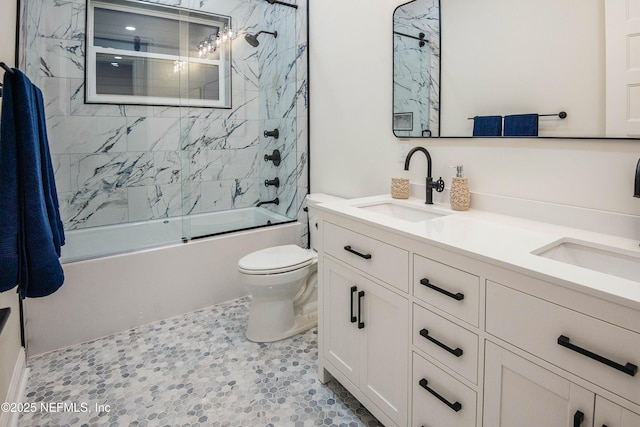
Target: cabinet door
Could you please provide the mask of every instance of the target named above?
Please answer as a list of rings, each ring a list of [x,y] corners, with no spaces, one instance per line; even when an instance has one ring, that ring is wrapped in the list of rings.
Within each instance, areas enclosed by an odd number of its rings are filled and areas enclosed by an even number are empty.
[[[358,292],[362,291],[361,277],[349,270],[325,258],[323,290],[324,294],[324,317],[323,321],[325,356],[338,370],[357,386],[359,384],[361,348],[364,344],[364,329],[358,329],[357,309],[358,301]]]
[[[592,426],[595,394],[572,383],[567,380],[487,341],[485,369],[485,401],[484,426],[527,427],[552,426],[557,427]]]
[[[636,427],[640,426],[640,415],[636,414],[621,407],[597,395],[596,402],[594,420],[594,427]]]
[[[381,409],[393,420],[399,425],[406,425],[408,412],[408,378],[410,373],[408,367],[409,335],[409,311],[408,300],[394,293],[375,283],[361,279],[364,291],[361,302],[366,344],[361,355],[361,368],[360,389]]]

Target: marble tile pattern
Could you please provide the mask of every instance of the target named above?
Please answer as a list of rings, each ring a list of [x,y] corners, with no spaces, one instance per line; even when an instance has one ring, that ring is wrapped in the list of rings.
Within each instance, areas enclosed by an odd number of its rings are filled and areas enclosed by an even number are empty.
[[[56,171],[62,215],[66,230],[252,206],[261,200],[281,199],[280,206],[268,205],[271,209],[290,218],[298,218],[307,189],[307,65],[306,1],[290,1],[299,4],[298,9],[256,0],[149,0],[156,3],[231,16],[236,38],[232,40],[232,108],[224,109],[154,106],[84,104],[85,34],[85,0],[23,0],[22,5],[22,44],[21,67],[44,91],[50,144]],[[244,34],[261,31],[278,31],[278,38],[261,34],[257,49],[245,42]],[[262,158],[277,148],[284,156],[279,168]],[[264,137],[263,132],[276,128],[281,132],[278,139]],[[281,187],[265,187],[264,180],[280,178]]]
[[[68,409],[57,412],[36,411],[20,414],[19,425],[23,427],[36,426],[263,426],[289,427],[316,426],[382,426],[379,422],[336,381],[323,385],[318,381],[316,372],[317,350],[317,332],[315,328],[297,336],[274,343],[264,344],[248,342],[244,336],[250,298],[246,297],[205,309],[29,359],[30,373],[26,389],[26,403],[47,408],[59,402],[68,404]]]
[[[394,33],[394,112],[413,112],[413,130],[409,131],[393,130],[397,136],[422,136],[422,130],[429,129],[435,137],[439,135],[439,124],[440,58],[440,12],[439,0],[417,0],[401,6],[394,12],[394,31],[418,37],[419,33],[424,33],[428,42],[421,48],[418,40]]]

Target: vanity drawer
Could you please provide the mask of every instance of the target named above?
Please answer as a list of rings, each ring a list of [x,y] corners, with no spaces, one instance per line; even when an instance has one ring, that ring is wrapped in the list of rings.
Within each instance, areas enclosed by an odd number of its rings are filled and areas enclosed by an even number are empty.
[[[329,254],[359,269],[364,272],[385,282],[404,292],[408,292],[408,263],[409,259],[407,251],[372,238],[335,225],[331,223],[325,222],[324,227],[324,251]]]
[[[475,392],[414,352],[413,357],[413,368],[412,383],[413,397],[412,426],[425,426],[471,427],[476,425],[476,412],[477,398]]]
[[[478,276],[466,272],[450,266],[418,255],[414,255],[414,273],[413,277],[414,285],[414,296],[429,304],[450,314],[474,326],[478,327],[479,297],[479,287],[480,281]]]
[[[640,373],[634,373],[634,365],[640,365],[640,334],[628,330],[489,281],[487,281],[486,318],[486,328],[487,332],[570,372],[636,403],[640,403]]]
[[[419,349],[450,368],[473,383],[477,384],[478,362],[478,336],[430,311],[414,303],[413,310],[413,344]]]

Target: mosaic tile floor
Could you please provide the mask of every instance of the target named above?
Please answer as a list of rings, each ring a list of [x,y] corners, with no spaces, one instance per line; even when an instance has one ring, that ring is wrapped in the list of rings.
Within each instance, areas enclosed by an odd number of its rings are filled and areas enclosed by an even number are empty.
[[[380,426],[377,420],[336,381],[323,385],[318,381],[316,373],[317,347],[317,332],[315,328],[303,334],[276,343],[260,344],[248,342],[243,335],[248,315],[249,298],[242,298],[203,310],[151,324],[62,350],[31,358],[26,403],[36,411],[20,414],[19,426],[247,426]]]

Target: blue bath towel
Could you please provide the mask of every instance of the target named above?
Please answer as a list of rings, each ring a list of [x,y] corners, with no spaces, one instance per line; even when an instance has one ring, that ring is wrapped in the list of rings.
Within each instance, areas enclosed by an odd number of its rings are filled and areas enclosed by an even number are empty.
[[[502,116],[475,116],[474,119],[473,136],[501,136],[502,132]]]
[[[15,69],[13,74],[5,73],[0,128],[0,168],[2,175],[0,182],[0,199],[2,203],[2,212],[0,216],[0,291],[11,289],[17,284],[21,297],[39,297],[48,295],[56,291],[64,281],[63,269],[59,261],[60,246],[64,244],[64,232],[60,218],[58,202],[46,131],[43,99],[40,90],[19,70]]]
[[[538,132],[539,114],[519,114],[517,115],[511,115],[505,116],[504,123],[504,132],[503,136],[538,136]]]

